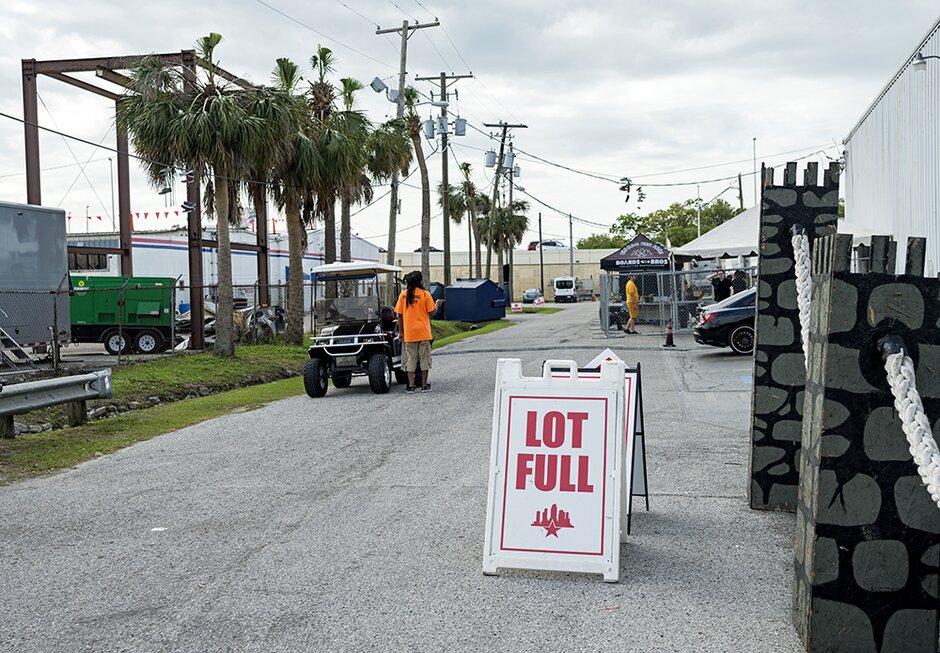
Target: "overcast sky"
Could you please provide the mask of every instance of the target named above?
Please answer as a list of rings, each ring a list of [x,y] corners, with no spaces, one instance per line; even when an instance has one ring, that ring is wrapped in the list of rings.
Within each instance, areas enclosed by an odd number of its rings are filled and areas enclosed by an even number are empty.
[[[694,196],[699,180],[703,202],[718,196],[737,203],[736,181],[706,181],[743,174],[744,205],[754,204],[752,148],[756,137],[758,161],[775,165],[804,156],[824,163],[839,156],[842,139],[936,21],[939,9],[932,0],[810,2],[806,0],[774,2],[664,0],[658,3],[633,0],[526,0],[459,2],[452,0],[209,0],[200,4],[169,0],[157,3],[4,0],[0,12],[0,111],[22,118],[21,58],[52,59],[180,51],[211,30],[226,37],[218,52],[222,67],[257,82],[267,82],[276,57],[288,56],[309,71],[309,58],[319,43],[332,48],[337,56],[337,77],[353,76],[367,83],[376,75],[397,87],[398,40],[375,34],[375,26],[400,27],[402,20],[441,21],[442,27],[417,31],[408,43],[408,76],[473,72],[475,79],[456,82],[450,109],[486,133],[482,123],[504,121],[529,125],[513,133],[515,145],[533,155],[573,168],[616,178],[628,176],[645,189],[646,202],[626,204],[617,184],[580,175],[519,155],[522,177],[516,181],[534,198],[583,219],[608,225],[622,212],[651,210]],[[44,133],[41,138],[43,204],[70,211],[72,230],[84,230],[87,205],[93,231],[108,225],[112,207],[109,152]],[[39,78],[40,124],[114,147],[113,110],[108,101],[48,78]],[[0,199],[26,202],[22,125],[0,116]],[[152,215],[134,222],[140,230],[183,224],[165,198],[148,186],[132,162],[133,211]],[[478,188],[488,188],[492,171],[483,167],[483,152],[494,145],[486,135],[469,129],[467,137],[454,139],[455,158],[472,163]],[[403,192],[398,248],[412,250],[419,244],[420,192],[409,186]],[[354,231],[382,246],[388,231],[388,198],[354,216]],[[568,219],[530,199],[532,228],[541,209],[546,237],[568,238]],[[394,106],[368,88],[360,94],[361,106],[375,122],[393,115]],[[431,243],[441,247],[441,219],[435,202]],[[432,186],[440,181],[440,155],[430,158]],[[575,222],[575,239],[604,229]],[[466,230],[454,230],[454,249],[466,249]],[[170,219],[153,220],[154,211],[170,211]],[[427,82],[412,82],[427,94],[433,89]],[[406,183],[420,183],[416,173]]]

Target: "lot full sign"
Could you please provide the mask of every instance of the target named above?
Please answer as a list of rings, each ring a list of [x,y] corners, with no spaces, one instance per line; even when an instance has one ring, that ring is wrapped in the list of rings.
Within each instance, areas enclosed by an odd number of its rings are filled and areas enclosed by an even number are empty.
[[[608,582],[619,579],[620,493],[624,419],[624,370],[622,361],[602,364],[600,378],[587,383],[578,381],[576,364],[567,361],[546,363],[542,377],[522,377],[520,360],[503,360],[498,363],[484,564],[484,573],[494,573],[501,567],[591,572],[603,574]],[[551,365],[565,367],[572,372],[565,378],[551,378]]]

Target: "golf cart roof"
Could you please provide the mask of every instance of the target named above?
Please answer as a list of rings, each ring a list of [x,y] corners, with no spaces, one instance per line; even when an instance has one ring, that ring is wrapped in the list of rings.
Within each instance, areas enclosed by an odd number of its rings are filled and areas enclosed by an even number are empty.
[[[357,277],[370,276],[375,274],[392,273],[398,273],[402,271],[400,267],[374,262],[362,261],[356,261],[352,262],[340,262],[319,266],[311,270],[315,278]]]

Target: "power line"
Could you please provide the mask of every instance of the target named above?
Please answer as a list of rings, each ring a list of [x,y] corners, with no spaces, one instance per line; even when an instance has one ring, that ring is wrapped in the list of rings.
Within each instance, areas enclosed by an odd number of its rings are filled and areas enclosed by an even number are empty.
[[[420,7],[430,16],[435,20],[439,18],[434,14],[424,5],[418,0],[414,0],[416,4]]]
[[[410,14],[406,12],[397,4],[391,0],[386,0],[389,4],[398,9],[401,13],[415,22],[421,22]]]
[[[57,170],[84,165],[80,162],[75,162],[71,163],[42,168],[41,171],[44,172]],[[0,179],[26,175],[26,172],[18,172],[14,173],[0,175]],[[100,157],[102,158],[91,159],[85,162],[85,164],[96,162],[107,161],[110,157]]]
[[[373,57],[342,42],[320,31],[313,28],[299,20],[293,17],[262,0],[255,0],[255,1],[287,19],[316,34],[361,56],[381,65],[391,68],[395,68],[386,62]]]
[[[444,57],[431,38],[426,32],[424,35],[433,49],[445,65],[446,69],[452,72],[455,70]]]
[[[354,14],[360,17],[372,26],[378,27],[379,25],[377,22],[373,21],[355,9],[350,6],[342,0],[335,0],[340,4]]]

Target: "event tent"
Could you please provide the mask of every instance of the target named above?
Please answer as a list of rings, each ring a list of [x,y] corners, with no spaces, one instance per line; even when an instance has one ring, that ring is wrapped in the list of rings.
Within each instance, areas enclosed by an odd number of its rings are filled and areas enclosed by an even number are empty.
[[[733,258],[741,256],[758,256],[760,211],[759,206],[754,206],[707,232],[698,238],[672,251],[675,257],[683,259],[693,258],[698,259]],[[870,243],[871,236],[877,233],[869,228],[840,219],[838,225],[838,233],[854,234],[854,246]]]
[[[662,245],[653,241],[641,234],[637,234],[628,245],[601,259],[600,263],[603,270],[624,271],[663,270],[669,269],[670,253],[668,249]]]

